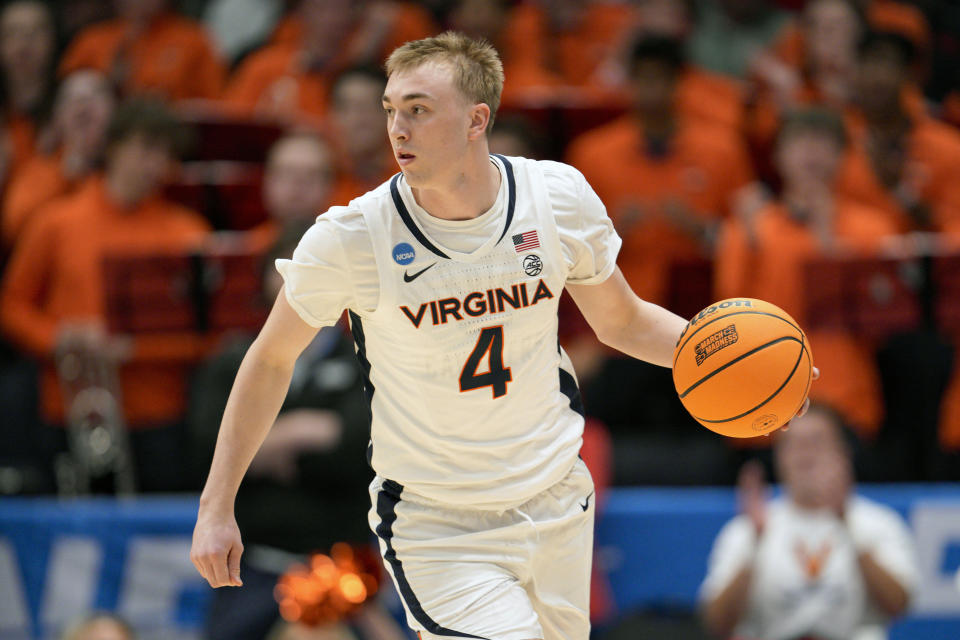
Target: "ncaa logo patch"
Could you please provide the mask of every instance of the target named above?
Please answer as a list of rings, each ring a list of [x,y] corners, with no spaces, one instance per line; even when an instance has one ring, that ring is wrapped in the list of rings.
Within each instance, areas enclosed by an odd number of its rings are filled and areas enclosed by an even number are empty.
[[[401,265],[409,265],[415,258],[415,250],[409,243],[399,243],[394,246],[392,253],[394,261]]]

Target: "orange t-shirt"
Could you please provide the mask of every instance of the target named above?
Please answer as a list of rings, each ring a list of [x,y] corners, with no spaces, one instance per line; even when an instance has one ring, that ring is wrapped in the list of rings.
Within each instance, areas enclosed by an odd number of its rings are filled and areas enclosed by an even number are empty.
[[[732,219],[725,223],[716,248],[715,269],[716,298],[753,297],[765,300],[783,308],[803,327],[807,325],[804,265],[813,258],[824,255],[824,249],[814,234],[802,223],[792,218],[782,204],[774,203],[759,212],[754,222],[754,239],[750,241],[742,220]],[[841,331],[816,330],[807,332],[815,365],[821,370],[821,379],[811,386],[811,397],[833,406],[864,433],[874,433],[879,426],[882,415],[882,399],[880,383],[870,346]],[[884,238],[895,235],[896,229],[883,214],[855,203],[838,201],[834,227],[838,247],[848,251],[868,252],[876,249]]]
[[[11,156],[6,176],[7,185],[9,180],[35,153],[36,127],[30,119],[19,115],[8,115],[3,124],[5,129],[0,135],[0,144],[5,142],[10,145]],[[0,174],[0,188],[3,188],[4,176]],[[6,141],[2,140],[6,136]]]
[[[131,26],[126,20],[118,19],[96,24],[80,32],[69,46],[61,62],[60,71],[63,76],[79,68],[94,68],[109,74],[119,53],[125,48],[129,58],[129,69],[124,88],[125,93],[156,93],[174,101],[193,98],[215,99],[219,97],[224,82],[225,70],[202,26],[188,19],[172,13],[166,13],[155,19],[143,33],[138,34],[132,42],[128,42]]]
[[[540,68],[545,76],[554,78],[557,83],[572,86],[585,86],[595,81],[594,73],[601,64],[610,57],[631,25],[631,10],[626,4],[592,3],[586,8],[574,28],[559,32],[551,31],[547,12],[536,3],[521,3],[511,11],[503,39],[503,57],[505,66],[524,68]]]
[[[230,81],[224,93],[224,102],[231,108],[244,115],[255,115],[293,120],[305,118],[321,121],[325,116],[328,108],[328,94],[332,78],[329,72],[311,72],[302,68],[298,61],[300,54],[297,46],[283,43],[268,46],[253,54],[243,62]]]
[[[633,117],[627,116],[585,134],[573,142],[568,152],[568,161],[582,171],[605,205],[624,243],[618,262],[630,284],[641,298],[661,304],[666,300],[669,269],[672,261],[709,255],[709,250],[681,228],[685,225],[671,216],[677,209],[672,203],[689,210],[691,216],[700,222],[717,222],[728,214],[734,193],[752,179],[748,156],[739,138],[727,129],[703,124],[691,118],[682,117],[677,131],[661,158],[648,154],[642,129]]]
[[[47,156],[36,155],[26,162],[13,176],[4,194],[0,224],[4,246],[13,246],[17,238],[40,207],[65,193],[73,187],[74,183],[63,175],[61,164],[63,156],[59,153]]]
[[[202,242],[210,226],[199,215],[157,197],[148,200],[131,210],[122,210],[109,198],[101,177],[89,177],[75,192],[48,205],[20,238],[9,263],[0,294],[0,324],[9,338],[23,350],[48,361],[42,380],[41,395],[45,419],[60,423],[63,419],[62,401],[55,370],[49,359],[53,353],[60,324],[65,321],[94,320],[106,321],[104,282],[101,273],[101,260],[106,254],[185,250]],[[206,343],[198,337],[162,334],[135,337],[132,360],[121,367],[120,378],[125,416],[131,426],[167,423],[181,418],[185,405],[187,363],[201,356]]]
[[[927,117],[914,119],[914,126],[908,135],[904,172],[907,181],[922,200],[932,208],[934,227],[939,230],[946,229],[960,222],[960,180],[957,175],[960,164],[960,134],[949,126]],[[850,149],[843,162],[838,182],[838,192],[843,196],[884,212],[905,232],[914,227],[907,214],[891,192],[880,183],[873,169],[865,148],[867,132],[861,125],[852,130]]]

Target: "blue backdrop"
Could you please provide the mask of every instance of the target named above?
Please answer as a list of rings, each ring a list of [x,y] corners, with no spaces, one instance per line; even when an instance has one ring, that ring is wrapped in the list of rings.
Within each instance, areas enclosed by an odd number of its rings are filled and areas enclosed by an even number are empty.
[[[51,499],[5,499],[0,505],[0,640],[46,638],[73,617],[92,608],[116,610],[136,623],[146,639],[196,637],[209,591],[194,570],[188,556],[191,533],[197,507],[196,497],[178,498],[142,498],[134,500],[91,499],[63,502]],[[597,528],[598,563],[608,572],[619,611],[641,608],[692,609],[713,539],[723,524],[734,515],[734,496],[730,489],[636,489],[611,490]],[[918,485],[886,487],[861,487],[861,493],[896,508],[909,523],[916,537],[923,583],[910,616],[895,626],[891,640],[957,640],[960,636],[960,595],[954,577],[960,565],[960,485]]]

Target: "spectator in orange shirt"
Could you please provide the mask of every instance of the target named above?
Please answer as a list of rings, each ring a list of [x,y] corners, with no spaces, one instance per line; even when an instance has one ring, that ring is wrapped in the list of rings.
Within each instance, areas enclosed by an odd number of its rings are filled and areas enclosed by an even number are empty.
[[[399,170],[389,140],[383,135],[385,121],[382,98],[386,83],[386,77],[380,69],[375,67],[353,67],[338,75],[332,86],[332,108],[329,122],[336,153],[337,176],[332,201],[345,203],[380,185]]]
[[[632,5],[633,10],[626,30],[620,33],[620,40],[601,67],[597,69],[594,80],[602,86],[615,89],[621,94],[627,82],[630,53],[634,43],[639,39],[648,36],[659,36],[687,42],[694,27],[694,8],[692,0],[637,0]],[[739,131],[744,126],[744,97],[741,84],[732,78],[707,71],[687,60],[676,90],[676,100],[678,109],[705,122],[727,127]]]
[[[861,44],[856,97],[858,121],[852,131],[853,144],[841,173],[839,188],[842,195],[883,211],[903,230],[944,230],[960,218],[960,182],[957,178],[960,165],[960,135],[948,125],[938,122],[922,113],[912,113],[903,94],[909,83],[913,47],[904,37],[889,33],[870,33]]]
[[[510,12],[503,43],[512,56],[542,68],[557,84],[574,87],[583,87],[597,83],[596,73],[604,62],[612,55],[614,48],[630,27],[630,6],[596,0],[536,0],[520,4]]]
[[[13,177],[4,195],[2,210],[2,239],[5,247],[11,247],[33,215],[41,206],[71,190],[100,165],[106,128],[114,106],[114,97],[105,76],[94,70],[79,70],[67,76],[61,84],[54,109],[52,134],[59,142],[59,148],[51,154],[36,154],[21,167]]]
[[[167,0],[115,0],[118,18],[88,27],[78,34],[65,52],[60,67],[62,75],[81,68],[94,68],[106,73],[117,88],[125,95],[147,93],[171,100],[181,100],[197,98],[216,99],[221,95],[225,70],[202,26],[167,9]]]
[[[187,485],[179,446],[183,428],[175,426],[184,413],[187,364],[202,355],[202,341],[189,336],[151,335],[132,337],[109,334],[107,326],[105,291],[101,265],[104,256],[186,250],[203,241],[210,227],[196,214],[162,199],[160,188],[172,164],[180,131],[178,123],[160,104],[136,101],[118,108],[108,128],[105,175],[90,177],[72,194],[50,204],[18,241],[0,290],[0,327],[17,346],[45,363],[41,392],[43,418],[51,424],[64,424],[65,414],[53,358],[68,347],[108,366],[118,366],[123,416],[131,431],[134,458],[142,489],[186,489]]]
[[[312,223],[315,218],[326,210],[331,202],[341,202],[332,197],[335,175],[333,150],[319,135],[304,132],[285,135],[272,145],[267,157],[263,186],[264,203],[269,219],[249,231],[250,247],[257,252],[265,252],[274,244],[287,228]]]
[[[38,0],[16,0],[5,5],[0,13],[0,190],[12,174],[34,153],[36,139],[49,114],[55,89],[55,34],[53,18],[46,4]]]
[[[806,284],[804,280],[804,265],[813,258],[853,251],[871,251],[896,234],[896,229],[882,213],[837,197],[834,187],[846,140],[842,119],[834,113],[818,109],[806,109],[790,114],[783,122],[776,147],[775,160],[783,185],[780,199],[770,203],[750,218],[732,219],[725,223],[716,252],[716,298],[756,297],[780,306],[806,328],[816,364],[822,373],[819,382],[811,388],[811,397],[834,406],[862,433],[873,433],[878,428],[882,415],[882,402],[878,374],[871,349],[846,332],[809,327],[812,320],[806,313]]]
[[[676,86],[684,65],[680,43],[674,40],[652,37],[641,39],[633,50],[631,77],[634,113],[581,136],[570,145],[568,160],[583,172],[605,204],[624,242],[618,263],[640,297],[658,304],[667,303],[671,263],[711,256],[714,233],[720,220],[730,212],[734,195],[751,180],[751,171],[745,150],[737,135],[725,128],[705,124],[676,108]]]
[[[350,0],[302,0],[292,17],[281,23],[274,43],[251,55],[235,73],[225,93],[225,100],[230,107],[243,113],[261,115],[292,121],[307,119],[319,121],[327,114],[329,89],[333,77],[345,68],[360,64],[380,64],[386,52],[391,51],[396,38],[415,39],[427,36],[433,27],[425,17],[423,22],[407,17],[416,10],[404,4],[376,2],[354,2]]]

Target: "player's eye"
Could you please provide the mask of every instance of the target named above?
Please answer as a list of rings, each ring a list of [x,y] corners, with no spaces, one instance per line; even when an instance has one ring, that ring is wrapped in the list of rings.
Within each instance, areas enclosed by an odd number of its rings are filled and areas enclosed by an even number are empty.
[[[384,107],[384,111],[387,116],[388,116],[392,115],[393,111],[393,109],[389,107]]]
[[[419,115],[426,112],[425,108],[421,106],[413,106],[412,111],[415,115]]]

